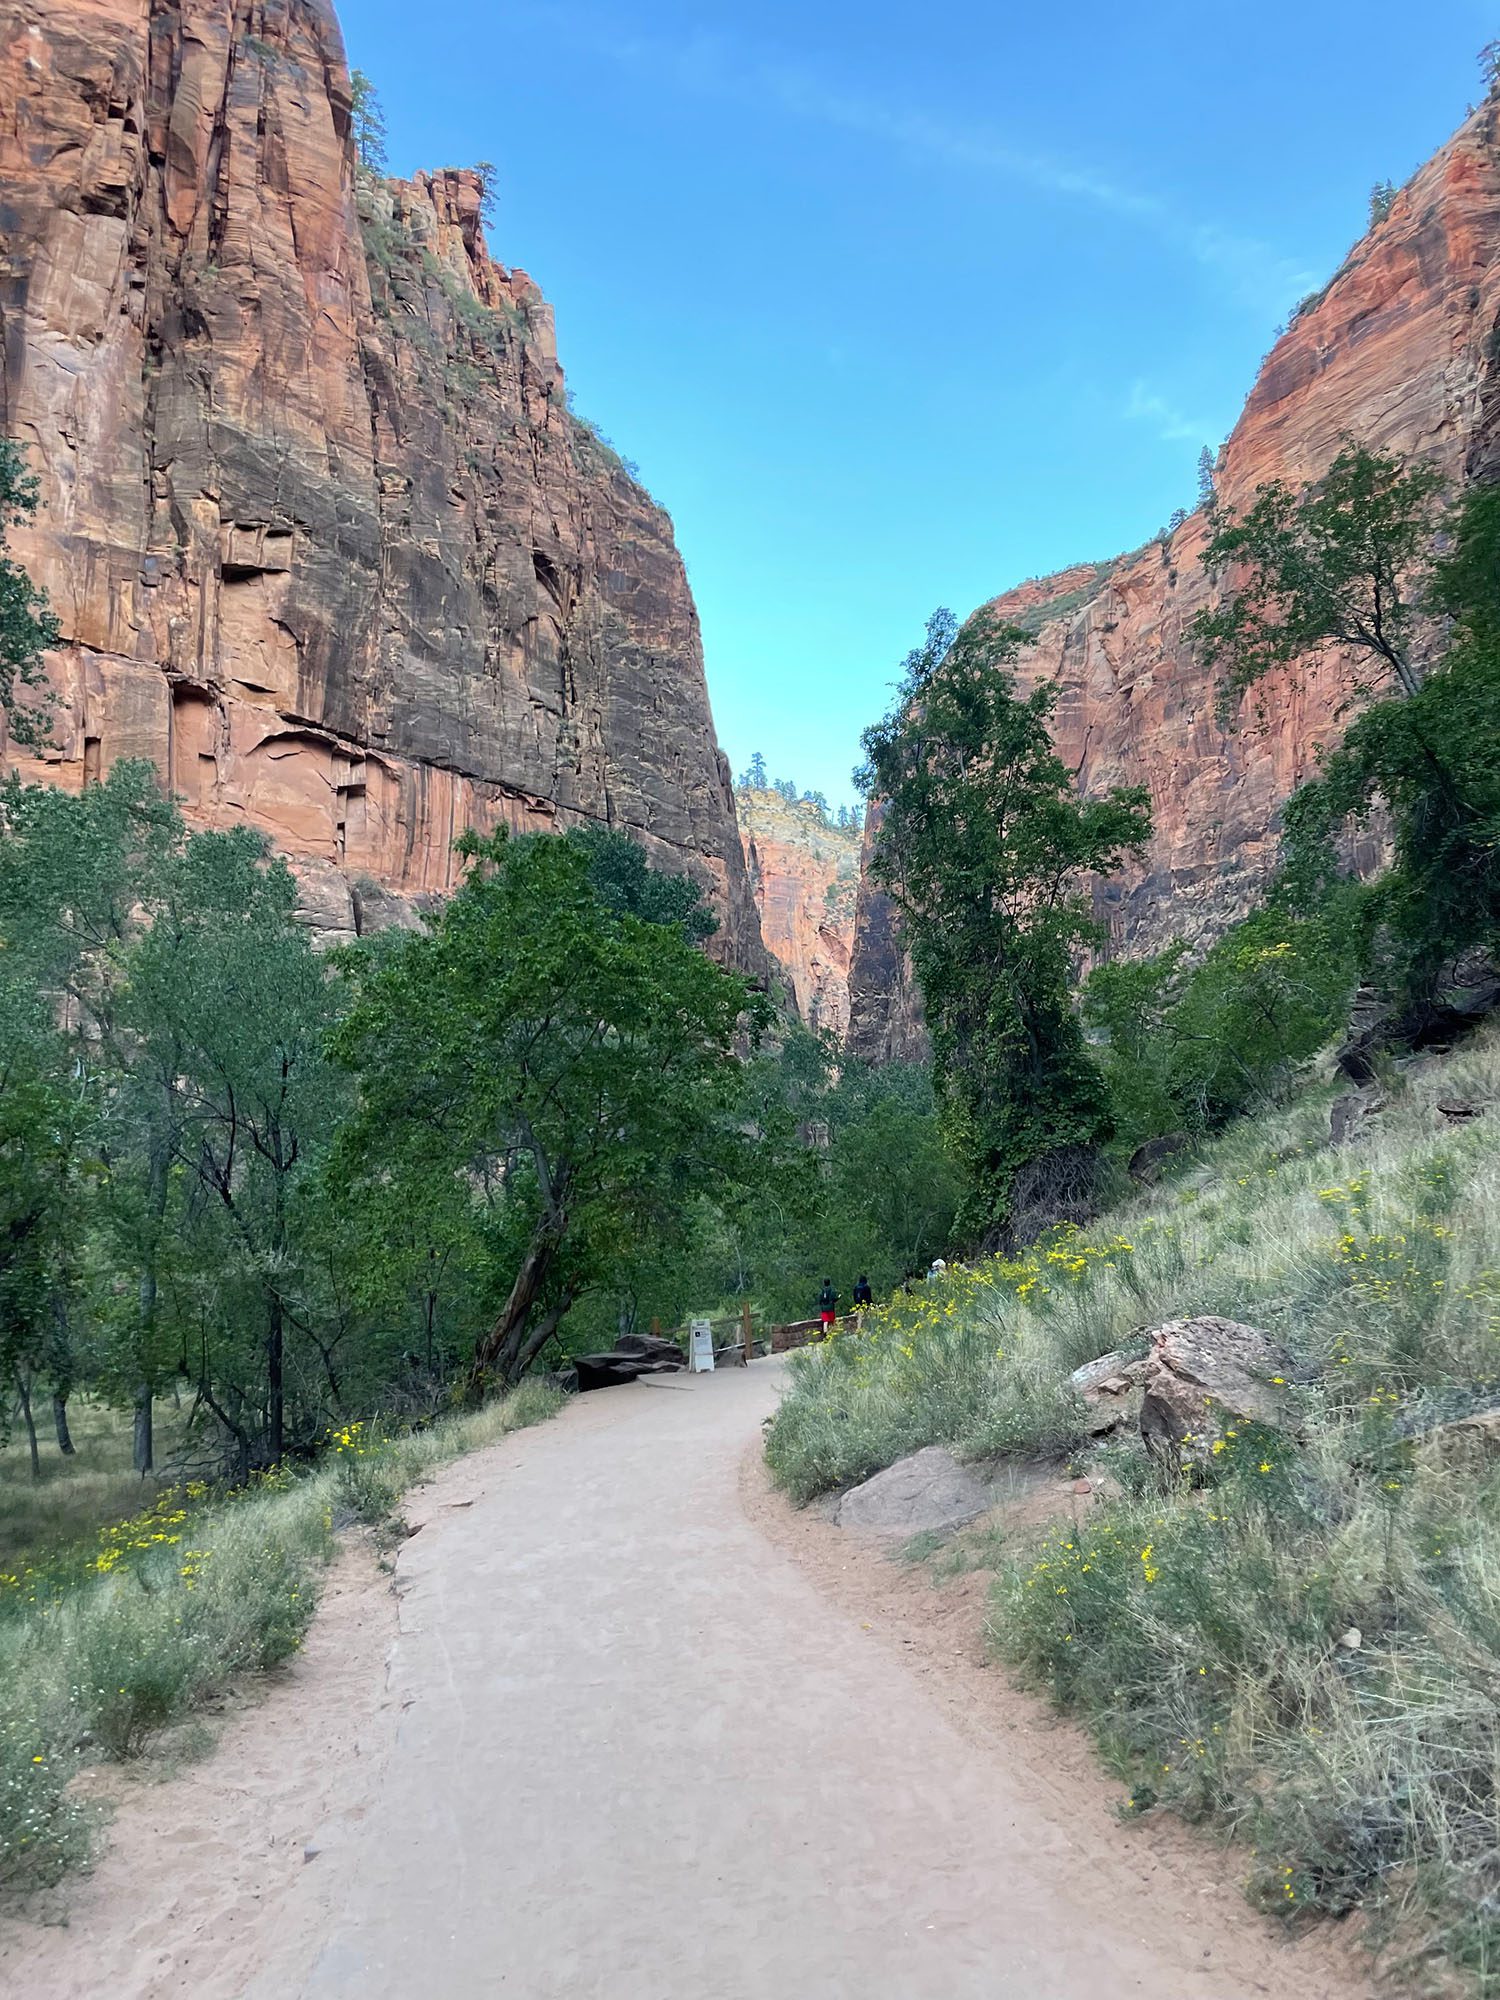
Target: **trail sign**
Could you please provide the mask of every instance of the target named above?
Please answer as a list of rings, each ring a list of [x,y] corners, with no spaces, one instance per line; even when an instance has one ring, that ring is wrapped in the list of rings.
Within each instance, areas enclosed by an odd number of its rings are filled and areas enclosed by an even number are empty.
[[[708,1318],[696,1318],[690,1321],[690,1343],[689,1366],[691,1372],[714,1372],[715,1366],[712,1325]]]

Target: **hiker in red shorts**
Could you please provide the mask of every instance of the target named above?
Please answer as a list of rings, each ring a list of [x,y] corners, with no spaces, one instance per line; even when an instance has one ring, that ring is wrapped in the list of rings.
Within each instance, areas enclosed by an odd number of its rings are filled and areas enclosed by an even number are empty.
[[[833,1330],[836,1320],[837,1295],[832,1285],[831,1277],[825,1277],[818,1302],[821,1325],[825,1334]]]

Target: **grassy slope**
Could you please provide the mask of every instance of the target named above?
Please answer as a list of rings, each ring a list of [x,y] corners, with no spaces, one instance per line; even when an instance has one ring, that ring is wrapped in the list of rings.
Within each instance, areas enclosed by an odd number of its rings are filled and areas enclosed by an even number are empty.
[[[80,1397],[69,1402],[68,1415],[75,1456],[63,1457],[55,1443],[50,1404],[43,1403],[38,1412],[41,1476],[34,1480],[24,1436],[17,1423],[0,1455],[0,1573],[11,1572],[70,1546],[110,1522],[151,1504],[171,1482],[164,1477],[142,1477],[131,1470],[132,1424],[131,1413]],[[157,1450],[162,1462],[170,1462],[182,1420],[165,1399],[156,1414]]]
[[[359,1425],[342,1432],[320,1468],[308,1476],[275,1481],[216,1503],[196,1491],[159,1495],[149,1508],[66,1555],[0,1575],[0,1883],[24,1886],[50,1880],[88,1857],[94,1828],[70,1781],[88,1758],[129,1758],[235,1678],[269,1668],[296,1651],[316,1606],[319,1571],[332,1556],[339,1520],[382,1521],[396,1508],[402,1492],[447,1460],[556,1413],[562,1399],[538,1381],[485,1408],[409,1436],[381,1441]]]
[[[1208,1491],[1160,1491],[1136,1445],[1109,1447],[1110,1491],[1077,1543],[1062,1535],[1019,1554],[997,1583],[991,1629],[998,1650],[1089,1721],[1139,1811],[1159,1802],[1232,1826],[1255,1850],[1251,1893],[1283,1912],[1370,1907],[1409,1950],[1434,1952],[1500,1991],[1500,1462],[1451,1438],[1412,1442],[1412,1423],[1500,1389],[1500,1035],[1491,1033],[1441,1065],[1412,1070],[1358,1146],[1327,1147],[1327,1090],[1228,1135],[1184,1178],[1020,1266],[984,1265],[802,1358],[767,1447],[775,1476],[797,1497],[858,1477],[929,1441],[969,1453],[1081,1450],[1080,1413],[1065,1384],[1070,1370],[1172,1315],[1217,1311],[1273,1330],[1298,1357],[1296,1434],[1226,1435]],[[1460,1098],[1489,1107],[1484,1116],[1453,1123],[1436,1106]]]

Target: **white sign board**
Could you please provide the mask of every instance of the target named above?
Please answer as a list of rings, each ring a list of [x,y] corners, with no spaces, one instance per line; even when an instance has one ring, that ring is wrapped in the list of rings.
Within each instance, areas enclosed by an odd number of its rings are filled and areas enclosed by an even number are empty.
[[[690,1321],[690,1347],[689,1366],[691,1372],[713,1372],[715,1367],[712,1327],[709,1318],[701,1318]]]

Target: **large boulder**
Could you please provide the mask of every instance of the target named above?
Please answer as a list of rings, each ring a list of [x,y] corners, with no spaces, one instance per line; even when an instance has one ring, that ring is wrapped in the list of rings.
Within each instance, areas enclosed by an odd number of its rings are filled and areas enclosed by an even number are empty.
[[[1337,1067],[1353,1082],[1364,1087],[1375,1082],[1380,1058],[1393,1052],[1448,1047],[1500,1008],[1500,966],[1489,952],[1477,947],[1459,955],[1434,983],[1431,994],[1406,1007],[1387,1006],[1370,986],[1358,989],[1346,1037],[1336,1054]]]
[[[686,1354],[676,1343],[655,1336],[627,1334],[620,1337],[614,1350],[575,1358],[578,1390],[585,1391],[630,1381],[646,1375],[680,1371],[686,1367]]]
[[[1086,1407],[1085,1427],[1092,1436],[1102,1436],[1120,1429],[1138,1416],[1141,1403],[1141,1385],[1146,1366],[1146,1357],[1125,1348],[1111,1352],[1074,1370],[1068,1384]]]
[[[1186,1454],[1204,1459],[1227,1422],[1246,1421],[1280,1427],[1286,1420],[1286,1386],[1292,1377],[1293,1362],[1285,1348],[1259,1329],[1222,1317],[1208,1315],[1167,1322],[1153,1330],[1142,1374],[1141,1435],[1150,1449],[1177,1463]]]
[[[872,1533],[911,1535],[961,1526],[988,1510],[992,1497],[987,1485],[940,1447],[928,1447],[903,1459],[843,1495],[835,1518],[841,1527]]]

